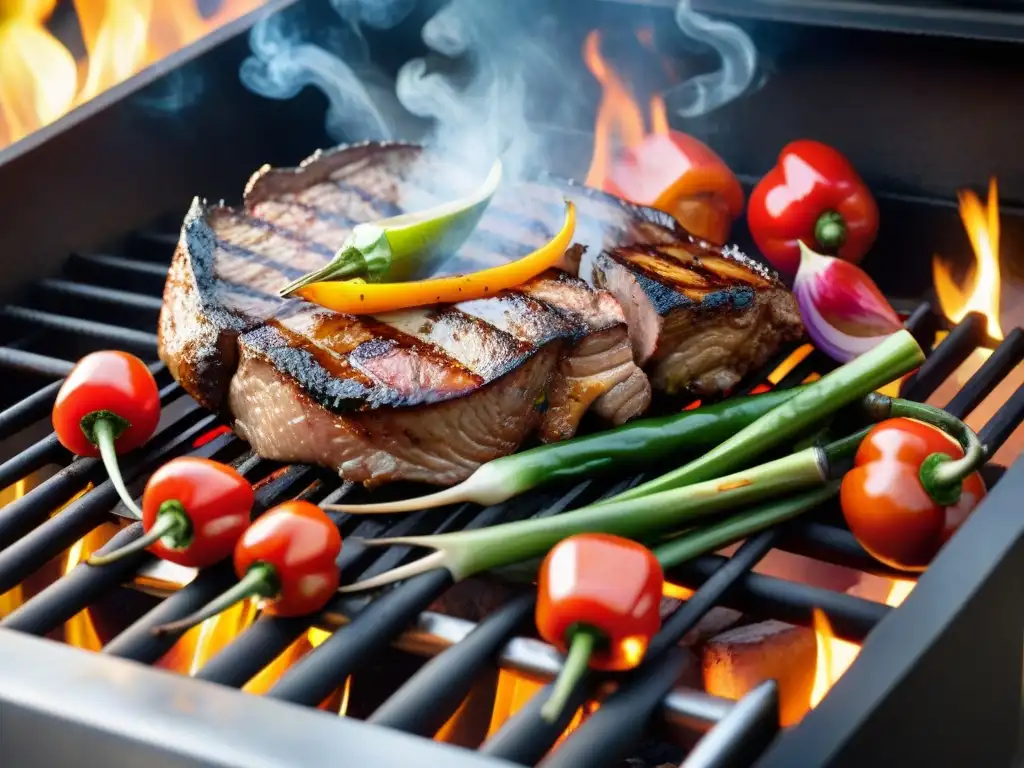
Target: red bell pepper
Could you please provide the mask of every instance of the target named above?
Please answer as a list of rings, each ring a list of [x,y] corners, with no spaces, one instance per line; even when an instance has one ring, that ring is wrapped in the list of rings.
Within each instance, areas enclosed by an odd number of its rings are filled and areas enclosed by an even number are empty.
[[[735,175],[716,153],[697,139],[677,131],[647,135],[641,143],[625,150],[615,161],[604,183],[605,191],[641,205],[647,205],[669,213],[691,234],[720,245],[727,241],[733,220],[741,214],[744,202],[744,193]]]
[[[786,145],[780,154],[777,165],[764,176],[752,191],[748,207],[748,222],[751,233],[760,251],[775,268],[787,275],[796,274],[800,261],[799,241],[803,241],[812,250],[858,263],[870,248],[877,234],[879,217],[877,205],[871,193],[850,162],[837,150],[816,141],[799,140]]]
[[[656,556],[642,545],[613,535],[595,533],[576,535],[563,540],[552,549],[543,562],[539,576],[536,624],[541,637],[569,655],[542,714],[550,722],[556,721],[568,698],[588,667],[601,670],[620,671],[636,667],[644,657],[649,643],[660,627],[660,604],[664,582],[662,568]]]

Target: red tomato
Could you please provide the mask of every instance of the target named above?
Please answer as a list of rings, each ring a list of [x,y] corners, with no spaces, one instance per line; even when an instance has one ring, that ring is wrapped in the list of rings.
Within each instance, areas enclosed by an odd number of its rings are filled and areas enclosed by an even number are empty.
[[[541,637],[565,652],[569,633],[576,624],[594,630],[605,640],[590,657],[590,667],[603,670],[623,670],[633,668],[642,660],[651,639],[660,627],[660,606],[663,584],[663,570],[653,554],[641,544],[620,537],[604,534],[581,534],[564,539],[550,551],[542,565],[539,578],[536,623]]]
[[[53,426],[60,442],[73,453],[80,456],[99,456],[99,448],[83,431],[82,422],[85,417],[94,414],[111,413],[127,424],[114,443],[118,453],[130,451],[145,443],[154,433],[160,418],[160,400],[158,387],[146,365],[135,356],[120,351],[100,351],[88,355],[80,360],[66,379],[58,393],[52,413]]]
[[[241,580],[256,563],[273,567],[277,580],[277,594],[264,606],[268,613],[281,616],[294,616],[312,613],[322,608],[339,587],[340,573],[336,560],[343,546],[340,532],[328,516],[316,505],[302,501],[288,501],[274,508],[252,523],[237,544],[234,555],[235,572]]]
[[[923,570],[986,494],[985,486],[979,473],[975,472],[963,480],[960,498],[955,505],[944,506],[937,503],[922,486],[919,474],[922,462],[932,453],[944,453],[957,460],[964,455],[960,446],[941,430],[913,419],[895,418],[877,424],[863,440],[855,458],[855,466],[843,479],[840,492],[841,506],[848,526],[867,551],[879,561],[903,570]]]
[[[207,567],[230,556],[243,533],[250,524],[250,515],[254,500],[254,492],[249,482],[231,467],[215,461],[194,457],[181,457],[169,462],[155,472],[147,484],[142,503],[144,529],[149,533],[157,521],[167,515],[174,516],[178,526],[149,546],[151,552],[165,560],[189,567]]]

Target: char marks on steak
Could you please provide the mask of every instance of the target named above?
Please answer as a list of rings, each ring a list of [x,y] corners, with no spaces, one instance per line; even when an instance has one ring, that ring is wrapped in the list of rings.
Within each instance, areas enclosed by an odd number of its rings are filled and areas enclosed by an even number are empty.
[[[514,290],[477,301],[356,318],[276,295],[280,286],[328,262],[356,223],[396,215],[423,179],[419,146],[365,144],[319,153],[295,169],[263,169],[249,181],[242,210],[195,201],[187,216],[167,280],[159,328],[161,357],[184,388],[206,407],[228,411],[240,435],[264,458],[320,464],[337,469],[348,480],[375,484],[400,479],[447,485],[463,480],[481,463],[512,452],[534,430],[548,441],[571,436],[588,407],[618,424],[644,411],[649,403],[650,385],[634,363],[623,311],[611,296],[555,269]],[[548,188],[549,198],[527,207],[508,190],[494,200],[459,257],[479,266],[498,256],[520,255],[548,240],[560,225],[561,200]],[[598,224],[591,222],[594,233],[608,237]]]
[[[616,296],[626,315],[636,363],[646,370],[655,388],[673,394],[688,392],[703,396],[720,394],[731,389],[750,371],[766,363],[783,342],[799,339],[804,333],[798,305],[773,272],[731,248],[722,249],[699,240],[679,230],[673,239],[654,244],[630,245],[603,251],[593,261],[591,282]]]

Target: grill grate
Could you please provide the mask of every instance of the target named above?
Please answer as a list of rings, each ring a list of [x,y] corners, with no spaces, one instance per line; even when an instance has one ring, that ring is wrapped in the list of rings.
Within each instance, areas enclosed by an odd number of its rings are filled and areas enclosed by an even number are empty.
[[[835,509],[753,537],[730,558],[714,555],[699,558],[669,574],[673,581],[698,591],[666,620],[641,670],[618,679],[619,687],[543,765],[609,765],[628,755],[655,716],[715,725],[689,756],[686,766],[747,765],[778,733],[778,698],[773,682],[765,683],[735,705],[695,691],[672,690],[685,659],[674,646],[716,604],[809,627],[813,608],[822,609],[838,637],[861,642],[892,609],[865,599],[751,572],[770,549],[779,548],[867,572],[891,576],[895,573],[870,558],[847,530],[831,523]],[[164,417],[155,439],[125,462],[125,478],[136,494],[149,473],[170,457],[187,453],[234,463],[257,488],[257,512],[297,495],[319,503],[361,493],[321,470],[299,466],[283,467],[256,457],[231,433],[200,441],[219,422],[190,400],[156,359],[156,338],[152,333],[174,237],[160,232],[133,235],[124,256],[72,256],[60,278],[40,281],[29,307],[7,307],[0,311],[19,332],[0,348],[0,367],[48,380],[65,375],[71,363],[51,355],[56,349],[77,355],[109,345],[127,349],[149,358],[160,383]],[[446,572],[433,572],[413,578],[373,599],[338,597],[317,621],[336,628],[329,638],[288,669],[267,695],[274,699],[315,707],[361,667],[415,630],[428,637],[432,652],[451,645],[423,667],[368,718],[371,723],[429,738],[446,722],[498,656],[502,664],[545,677],[557,671],[557,656],[540,642],[514,638],[527,626],[535,597],[530,593],[519,595],[477,624],[424,612],[452,583]],[[0,594],[12,588],[122,509],[98,459],[72,458],[51,434],[37,440],[0,466],[0,488],[55,463],[63,469],[0,511]],[[383,551],[363,547],[354,539],[431,533],[557,513],[623,490],[588,481],[567,490],[544,491],[485,509],[468,504],[398,517],[336,518],[347,541],[340,559],[344,581],[365,578],[406,561],[412,550],[396,547]],[[154,556],[140,552],[111,567],[97,569],[80,564],[0,622],[5,629],[42,636],[156,563]],[[205,571],[122,631],[102,648],[102,654],[152,665],[176,640],[152,635],[151,627],[186,616],[235,580],[229,563]],[[314,619],[260,617],[197,671],[195,678],[237,688],[244,685],[313,625]],[[545,725],[537,715],[542,696],[536,696],[481,747],[482,754],[531,765],[547,754],[567,723]],[[954,327],[904,389],[904,396],[924,400],[978,347],[988,345],[983,317],[972,315]],[[1014,329],[947,407],[959,417],[969,413],[1024,357],[1024,331]],[[0,412],[0,440],[12,439],[48,416],[60,381],[53,381]],[[1024,418],[1024,386],[986,424],[981,439],[994,447],[1004,442]],[[776,384],[788,388],[832,367],[822,354],[811,352]],[[907,325],[929,348],[941,323],[925,303],[914,310]],[[739,388],[748,393],[794,351],[790,347]],[[121,530],[104,549],[117,547],[141,534],[136,522]],[[4,395],[15,401],[17,388]]]

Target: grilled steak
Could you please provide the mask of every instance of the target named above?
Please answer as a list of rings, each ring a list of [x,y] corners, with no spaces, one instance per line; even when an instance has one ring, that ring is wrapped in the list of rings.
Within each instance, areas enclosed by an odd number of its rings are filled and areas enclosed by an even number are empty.
[[[751,370],[766,363],[782,342],[801,338],[803,328],[795,299],[769,270],[732,249],[720,249],[678,231],[675,242],[625,246],[603,251],[593,260],[592,283],[609,291],[618,299],[626,315],[636,363],[645,368],[655,388],[673,394],[688,391],[702,396],[723,393],[733,387]]]
[[[414,196],[428,196],[416,146],[367,144],[319,153],[295,170],[261,170],[249,183],[241,210],[195,201],[186,219],[167,281],[159,328],[161,357],[184,388],[207,408],[225,410],[234,420],[237,431],[262,457],[321,464],[338,470],[346,479],[374,484],[399,479],[450,485],[463,479],[482,463],[511,452],[535,430],[547,441],[571,436],[588,407],[618,424],[645,410],[651,393],[646,378],[636,367],[622,310],[611,296],[555,269],[516,289],[483,300],[356,318],[276,295],[282,285],[328,261],[356,223],[394,215]],[[549,194],[527,209],[506,206],[508,194],[494,201],[459,257],[475,267],[541,245],[559,227],[561,215],[559,193]],[[615,245],[597,223],[589,221],[599,247]],[[627,216],[608,231],[629,225]]]

